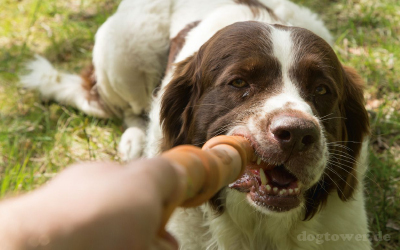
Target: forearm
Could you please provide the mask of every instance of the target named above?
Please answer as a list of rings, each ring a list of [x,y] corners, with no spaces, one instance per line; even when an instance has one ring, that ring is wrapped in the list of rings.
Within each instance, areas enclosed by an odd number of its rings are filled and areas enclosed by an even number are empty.
[[[94,249],[98,250],[107,249],[117,250],[135,247],[135,249],[146,249],[158,239],[157,233],[161,224],[162,208],[166,202],[173,201],[179,186],[179,179],[175,168],[166,161],[161,159],[137,161],[125,167],[112,163],[85,163],[70,167],[45,186],[28,194],[0,202],[0,249],[21,250],[41,249],[60,250],[68,249],[81,250]]]
[[[49,245],[50,239],[54,239],[54,230],[52,230],[52,224],[55,220],[51,218],[52,212],[48,213],[49,207],[40,207],[41,201],[36,193],[32,194],[28,194],[21,197],[10,199],[0,203],[0,249],[37,249]]]
[[[106,242],[102,241],[102,248],[107,249],[114,249],[112,245],[107,246],[107,242],[113,243],[111,239],[112,235],[108,235],[105,231],[113,227],[117,228],[119,223],[125,219],[111,213],[100,204],[98,199],[93,200],[89,197],[90,191],[86,190],[89,195],[81,196],[77,195],[72,189],[70,194],[62,193],[59,188],[45,187],[31,193],[18,197],[9,199],[0,203],[0,249],[16,249],[20,250],[43,249],[55,249],[59,250],[68,249],[91,249],[93,245],[97,241],[89,239],[109,238],[110,240]]]

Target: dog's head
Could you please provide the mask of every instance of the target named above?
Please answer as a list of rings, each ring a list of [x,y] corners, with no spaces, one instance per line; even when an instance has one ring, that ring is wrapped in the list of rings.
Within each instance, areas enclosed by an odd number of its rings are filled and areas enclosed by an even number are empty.
[[[248,194],[248,202],[262,212],[281,212],[291,210],[303,204],[306,208],[306,218],[312,217],[326,200],[329,193],[335,190],[343,201],[350,199],[357,184],[355,160],[359,155],[361,143],[369,130],[368,116],[363,104],[362,81],[353,69],[342,66],[331,47],[322,39],[311,32],[302,28],[273,25],[257,22],[240,22],[229,26],[219,31],[192,56],[177,64],[173,78],[167,87],[162,99],[161,117],[164,139],[163,150],[182,144],[190,144],[201,146],[209,139],[220,134],[244,136],[250,141],[258,157],[249,166],[243,177],[229,187]]]

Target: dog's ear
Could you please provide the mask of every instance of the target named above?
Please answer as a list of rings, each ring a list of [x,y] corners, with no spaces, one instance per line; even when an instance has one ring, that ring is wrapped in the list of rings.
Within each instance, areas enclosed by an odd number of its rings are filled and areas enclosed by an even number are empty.
[[[354,69],[343,65],[344,75],[344,92],[342,102],[340,107],[343,119],[342,124],[342,147],[335,149],[342,151],[337,153],[341,155],[339,166],[337,170],[341,177],[337,180],[338,184],[338,194],[341,200],[346,201],[351,198],[357,186],[358,181],[357,166],[357,160],[361,150],[363,139],[370,133],[369,122],[369,117],[365,107],[365,103],[363,93],[364,84],[362,79]]]
[[[192,56],[177,64],[172,79],[168,84],[162,96],[161,104],[160,119],[162,125],[163,139],[162,150],[164,151],[178,145],[190,143],[188,139],[192,129],[190,127],[193,116],[195,105],[201,96],[202,90],[200,82],[201,77],[201,73],[198,65],[200,60],[196,53]]]

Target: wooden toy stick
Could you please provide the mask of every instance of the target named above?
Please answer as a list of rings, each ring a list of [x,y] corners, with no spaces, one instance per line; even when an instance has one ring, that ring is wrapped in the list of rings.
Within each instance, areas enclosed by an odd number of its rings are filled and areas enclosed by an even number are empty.
[[[162,154],[161,157],[168,159],[176,168],[182,179],[182,191],[177,194],[178,197],[174,197],[174,202],[166,205],[163,216],[162,231],[173,211],[177,206],[190,207],[197,206],[207,201],[223,187],[233,182],[240,177],[243,173],[247,164],[253,159],[254,153],[249,141],[242,137],[238,136],[219,136],[211,139],[201,149],[197,147],[189,145],[178,146]]]

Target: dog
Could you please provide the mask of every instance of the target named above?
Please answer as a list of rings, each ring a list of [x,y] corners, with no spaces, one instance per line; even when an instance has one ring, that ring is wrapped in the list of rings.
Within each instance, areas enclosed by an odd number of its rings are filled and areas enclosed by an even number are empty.
[[[39,89],[44,99],[52,99],[77,108],[88,114],[100,117],[121,117],[128,128],[122,136],[119,148],[121,155],[127,160],[143,156],[152,157],[175,146],[186,144],[201,146],[212,137],[223,134],[241,136],[249,140],[257,156],[241,178],[223,189],[206,204],[192,209],[178,209],[167,227],[178,240],[182,249],[371,249],[363,193],[363,179],[367,166],[367,150],[369,134],[369,118],[364,106],[363,81],[354,69],[342,65],[331,47],[332,37],[320,19],[310,11],[286,0],[216,0],[212,1],[184,0],[163,1],[123,0],[114,14],[98,29],[93,53],[93,67],[80,76],[58,72],[46,59],[39,57],[27,65],[31,73],[20,78],[24,87]]]

